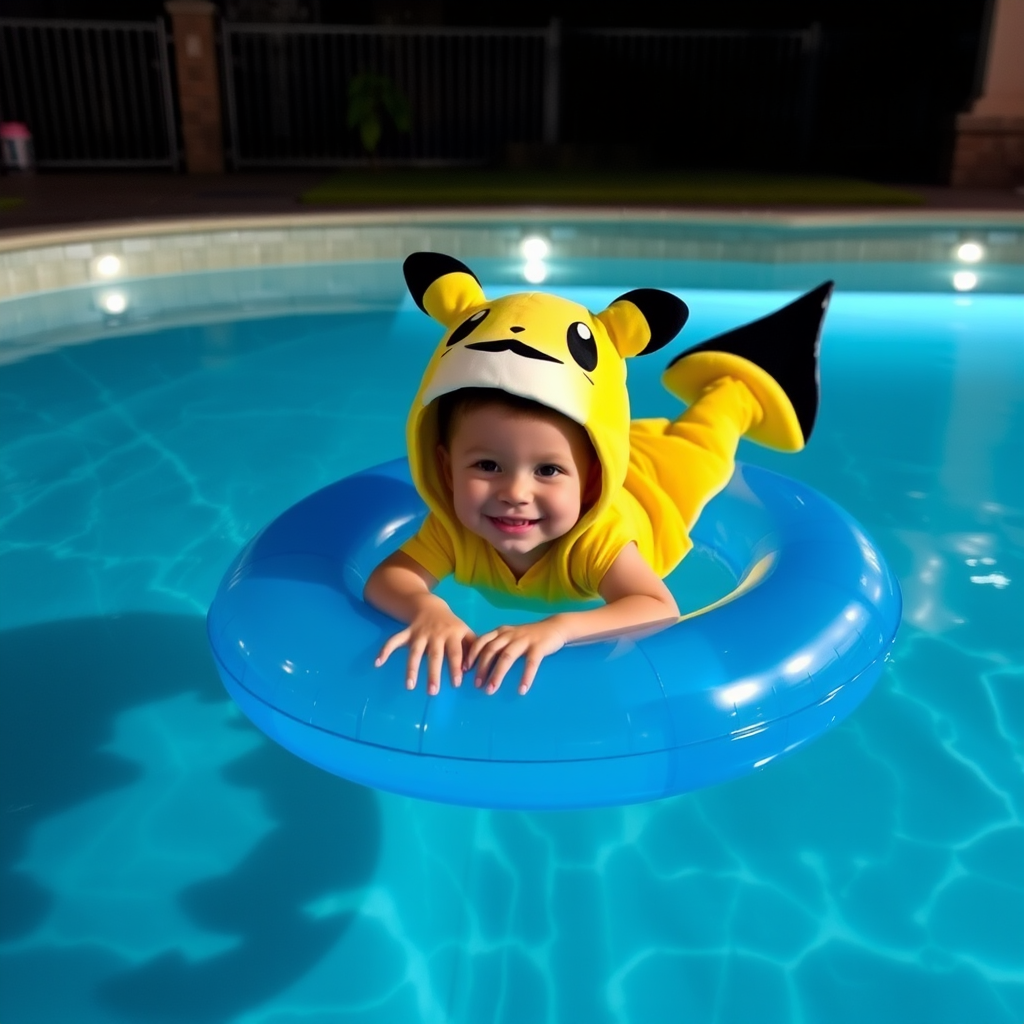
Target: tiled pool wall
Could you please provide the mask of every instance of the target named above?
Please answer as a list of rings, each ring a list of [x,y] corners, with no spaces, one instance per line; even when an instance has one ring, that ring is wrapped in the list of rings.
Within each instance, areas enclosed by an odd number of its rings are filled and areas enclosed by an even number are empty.
[[[750,215],[739,218],[659,214],[632,210],[614,214],[518,212],[472,216],[460,211],[446,211],[327,216],[311,222],[309,217],[236,218],[139,224],[0,237],[0,300],[71,287],[110,283],[96,265],[101,256],[112,254],[119,258],[121,280],[234,269],[402,259],[410,251],[429,245],[461,258],[519,257],[517,245],[530,230],[545,230],[564,258],[801,263],[893,262],[955,264],[957,246],[968,239],[986,245],[989,264],[1024,266],[1024,216],[1002,214],[995,218],[968,216],[938,220],[907,216],[867,217],[773,217]]]
[[[646,261],[641,284],[660,287],[723,288],[805,289],[830,276],[846,291],[951,291],[953,276],[966,268],[956,253],[965,240],[982,245],[985,260],[971,266],[978,292],[1024,292],[1024,215],[947,215],[940,219],[912,214],[783,217],[754,214],[728,216],[642,211],[446,211],[440,210],[138,223],[0,237],[0,363],[22,358],[30,351],[87,340],[103,332],[142,332],[179,323],[288,313],[345,310],[394,302],[403,290],[400,275],[375,272],[374,265],[397,262],[419,248],[446,252],[471,264],[492,282],[524,285],[523,239],[541,233],[551,246],[544,287],[581,283],[618,285],[624,282],[620,261]],[[586,261],[586,282],[576,282],[581,261]]]

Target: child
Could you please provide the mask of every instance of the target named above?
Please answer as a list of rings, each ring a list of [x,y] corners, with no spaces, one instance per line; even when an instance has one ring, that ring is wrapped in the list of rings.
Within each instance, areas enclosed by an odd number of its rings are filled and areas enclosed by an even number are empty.
[[[441,668],[446,661],[455,687],[475,664],[477,685],[494,694],[517,658],[526,660],[518,692],[527,693],[543,658],[573,640],[677,619],[679,610],[663,579],[690,549],[689,531],[704,505],[731,477],[738,440],[745,435],[781,450],[800,450],[811,432],[817,407],[817,344],[831,285],[824,285],[774,315],[691,349],[671,363],[662,380],[691,407],[677,420],[630,420],[624,359],[660,349],[680,331],[688,315],[685,305],[672,294],[647,288],[626,293],[597,315],[559,297],[528,292],[488,302],[470,269],[442,254],[415,253],[405,263],[406,280],[417,304],[449,329],[429,364],[407,422],[412,478],[431,511],[419,533],[373,571],[364,590],[370,604],[408,624],[385,643],[376,662],[379,666],[400,646],[409,646],[406,687],[415,688],[420,663],[426,654],[428,694],[439,693]],[[560,614],[521,626],[505,626],[477,638],[432,589],[452,571],[458,581],[478,588],[548,600],[601,596],[604,607]]]

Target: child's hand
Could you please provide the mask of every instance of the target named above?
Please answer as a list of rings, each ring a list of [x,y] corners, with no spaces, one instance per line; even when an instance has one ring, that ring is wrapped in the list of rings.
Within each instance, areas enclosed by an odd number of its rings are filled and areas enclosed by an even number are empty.
[[[515,660],[521,656],[525,657],[525,667],[519,686],[520,695],[525,694],[531,687],[542,659],[562,648],[568,640],[557,616],[536,622],[517,626],[504,626],[478,637],[471,645],[466,662],[467,670],[479,659],[476,671],[476,687],[483,687],[488,694],[496,692]]]
[[[375,665],[380,667],[397,648],[409,645],[406,686],[410,691],[416,687],[419,669],[424,653],[427,657],[427,689],[430,696],[439,693],[442,663],[447,659],[453,686],[460,687],[463,677],[466,646],[476,639],[469,627],[453,613],[442,599],[431,596],[424,601],[410,624],[404,629],[389,638],[378,655]]]

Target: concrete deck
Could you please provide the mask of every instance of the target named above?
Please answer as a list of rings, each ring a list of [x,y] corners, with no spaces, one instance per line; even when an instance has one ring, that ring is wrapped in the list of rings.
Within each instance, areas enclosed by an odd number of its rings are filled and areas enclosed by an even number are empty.
[[[329,171],[243,173],[203,176],[163,173],[44,173],[0,176],[0,197],[21,197],[21,204],[0,210],[0,234],[8,236],[47,227],[96,225],[146,220],[277,214],[307,215],[313,218],[346,210],[338,205],[318,206],[298,202],[300,194],[329,177]],[[877,213],[936,210],[987,213],[1024,212],[1024,194],[1013,190],[963,189],[903,185],[924,197],[923,207],[811,206],[753,206],[759,213]],[[681,208],[708,213],[717,207],[703,205]],[[732,206],[718,208],[735,216],[744,207]]]

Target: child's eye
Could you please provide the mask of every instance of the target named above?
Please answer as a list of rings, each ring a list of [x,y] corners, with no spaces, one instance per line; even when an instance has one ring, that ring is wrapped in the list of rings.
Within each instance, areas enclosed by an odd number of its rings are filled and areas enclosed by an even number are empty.
[[[483,459],[478,461],[474,464],[475,468],[485,472],[494,472],[500,470],[498,464],[492,460]]]
[[[551,465],[545,465],[538,467],[537,474],[542,477],[553,477],[561,473],[562,471],[559,466]]]

